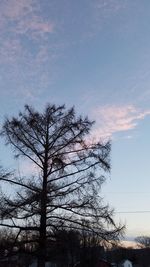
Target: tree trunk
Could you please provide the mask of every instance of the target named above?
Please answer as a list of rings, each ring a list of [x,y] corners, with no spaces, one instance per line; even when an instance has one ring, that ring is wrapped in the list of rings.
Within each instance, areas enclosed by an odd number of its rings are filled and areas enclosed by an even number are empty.
[[[43,179],[43,188],[41,196],[41,213],[40,224],[40,228],[39,235],[40,233],[39,242],[38,261],[38,263],[37,267],[45,267],[46,257],[46,209],[47,191],[47,179],[46,175]]]
[[[48,126],[47,129],[46,138],[45,153],[43,169],[43,183],[41,195],[41,213],[40,224],[40,228],[39,247],[38,262],[38,266],[36,267],[45,267],[46,257],[46,242],[47,244],[46,235],[46,223],[47,215],[46,211],[47,207],[47,182],[48,164]]]
[[[45,227],[41,227],[40,232],[39,245],[38,258],[38,262],[37,267],[45,267],[46,257],[46,229]]]

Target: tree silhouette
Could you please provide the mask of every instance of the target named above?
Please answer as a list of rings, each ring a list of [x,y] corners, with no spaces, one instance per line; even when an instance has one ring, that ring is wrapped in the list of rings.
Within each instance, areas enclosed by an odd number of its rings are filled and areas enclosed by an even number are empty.
[[[135,240],[138,244],[139,246],[143,248],[143,247],[148,248],[150,248],[150,236],[139,236],[135,238]]]
[[[1,132],[1,136],[5,137],[6,143],[12,146],[15,156],[29,159],[32,164],[37,167],[38,175],[27,177],[17,177],[14,175],[2,175],[0,179],[1,183],[5,183],[15,187],[14,193],[10,196],[2,194],[0,205],[0,225],[17,230],[16,241],[20,235],[26,233],[27,238],[26,243],[37,243],[38,247],[38,267],[44,267],[47,255],[46,250],[48,240],[54,240],[54,231],[61,229],[72,229],[82,231],[83,227],[87,231],[97,234],[103,240],[111,240],[118,237],[122,229],[121,225],[117,226],[112,218],[113,212],[108,205],[104,205],[103,200],[100,195],[101,186],[105,179],[103,174],[110,171],[110,142],[103,143],[101,142],[88,142],[88,136],[93,123],[86,117],[77,117],[73,108],[66,110],[65,106],[47,105],[43,113],[38,112],[26,104],[24,111],[19,113],[19,117],[14,117],[10,119],[6,119]]]

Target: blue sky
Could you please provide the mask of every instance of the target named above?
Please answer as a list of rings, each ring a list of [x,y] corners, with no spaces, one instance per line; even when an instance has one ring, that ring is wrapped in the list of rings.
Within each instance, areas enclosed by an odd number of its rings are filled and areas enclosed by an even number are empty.
[[[42,0],[0,0],[0,94],[0,124],[2,124],[4,116],[17,114],[23,107],[26,102],[41,110],[47,102],[59,104],[65,103],[67,107],[75,105],[77,112],[88,116],[96,121],[94,133],[97,138],[112,138],[112,172],[102,190],[105,199],[115,208],[116,212],[137,211],[150,211],[150,171],[149,166],[150,144],[149,140],[150,124],[150,40],[150,18],[149,14],[150,6],[150,0],[138,0],[134,1],[126,0]],[[133,236],[150,233],[150,213],[116,213],[116,219],[127,223],[127,235]],[[6,166],[12,166],[10,150],[1,146],[2,156],[1,162]]]

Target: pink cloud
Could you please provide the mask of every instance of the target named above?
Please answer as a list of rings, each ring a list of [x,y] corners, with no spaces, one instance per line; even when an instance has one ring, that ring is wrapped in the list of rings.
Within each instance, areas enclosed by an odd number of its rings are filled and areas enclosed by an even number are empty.
[[[21,18],[19,17],[22,17],[29,14],[29,13],[33,12],[33,0],[9,0],[1,2],[0,7],[1,11],[0,12],[1,16],[6,17],[8,19],[12,19],[16,20]]]
[[[11,31],[20,34],[29,34],[34,33],[37,35],[45,34],[48,33],[52,33],[54,29],[54,24],[49,21],[50,20],[46,21],[43,19],[38,1],[32,0],[10,0],[6,1],[2,2],[4,3],[0,3],[0,18],[1,16],[0,24],[2,25],[7,24]],[[8,23],[8,22],[13,22],[14,24],[12,28]]]
[[[47,37],[54,32],[54,23],[49,20],[51,19],[45,19],[44,14],[41,12],[40,1],[36,0],[9,0],[5,1],[0,1],[0,26],[1,34],[0,39],[1,43],[0,52],[0,63],[15,63],[21,60],[28,64],[32,67],[36,62],[40,64],[44,62],[49,58],[49,52],[47,48]],[[23,42],[22,38],[23,36],[27,37],[37,43],[37,47],[36,54],[34,52],[34,58],[31,51],[27,45]],[[39,45],[40,41],[42,43]]]
[[[135,249],[139,248],[139,246],[137,242],[133,241],[130,241],[124,240],[120,242],[119,245],[124,248],[131,248],[131,247]]]
[[[29,28],[31,28],[33,30],[42,32],[46,33],[50,33],[53,32],[54,26],[55,25],[45,22],[46,23],[36,20],[38,21],[31,21],[31,23],[29,23]]]
[[[150,115],[150,110],[141,111],[132,105],[121,106],[117,106],[111,105],[113,106],[106,106],[98,108],[97,108],[91,112],[96,121],[96,127],[92,134],[93,135],[97,138],[104,137],[111,137],[114,133],[119,132],[128,131],[133,129],[137,126],[139,121],[143,119],[148,115]]]
[[[30,18],[28,17],[24,19],[19,21],[17,24],[15,32],[21,34],[34,33],[36,35],[41,35],[47,33],[52,33],[54,30],[54,24],[52,23],[43,21],[41,17],[40,16],[36,16],[32,14],[32,16]]]

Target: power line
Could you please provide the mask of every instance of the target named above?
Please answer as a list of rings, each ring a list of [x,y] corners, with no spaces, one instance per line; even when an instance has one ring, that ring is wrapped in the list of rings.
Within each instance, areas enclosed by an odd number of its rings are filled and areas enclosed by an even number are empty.
[[[150,213],[150,211],[119,211],[117,212],[113,212],[116,214],[126,214],[126,213],[130,214],[131,212],[131,214],[144,213]]]
[[[106,194],[150,194],[150,192],[145,191],[147,192],[142,191],[140,192],[136,191],[135,193],[135,191],[131,192],[132,191],[128,192],[130,191],[115,191],[113,192],[103,192]]]

